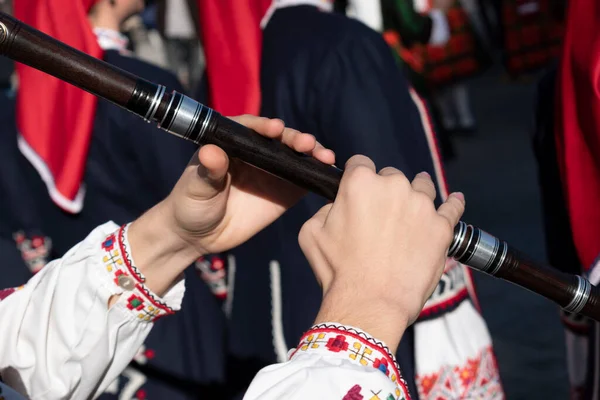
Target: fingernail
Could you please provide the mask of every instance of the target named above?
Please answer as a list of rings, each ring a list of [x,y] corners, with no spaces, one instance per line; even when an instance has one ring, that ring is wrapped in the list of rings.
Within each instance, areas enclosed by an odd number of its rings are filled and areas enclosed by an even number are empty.
[[[463,193],[461,192],[455,192],[451,194],[451,195],[457,198],[463,202],[465,202],[465,197]]]
[[[418,172],[417,176],[431,178],[431,176],[428,172],[424,171],[423,171],[419,173]]]

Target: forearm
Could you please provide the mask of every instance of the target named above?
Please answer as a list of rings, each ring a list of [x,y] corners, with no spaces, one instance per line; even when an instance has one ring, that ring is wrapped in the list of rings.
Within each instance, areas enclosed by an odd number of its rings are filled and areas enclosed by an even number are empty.
[[[349,290],[345,288],[332,287],[325,295],[319,312],[314,324],[321,324],[328,321],[334,321],[343,325],[354,326],[366,332],[385,343],[394,354],[404,333],[409,324],[408,319],[397,304],[390,304],[381,293],[375,293],[370,297],[366,298],[354,295],[354,293],[365,293],[365,290]]]
[[[159,203],[129,226],[127,235],[132,251],[132,256],[136,261],[136,267],[142,272],[146,279],[145,284],[148,288],[160,296],[173,286],[186,268],[203,255],[187,242],[175,233],[175,229],[170,229],[172,221],[168,214],[168,210],[163,203]]]

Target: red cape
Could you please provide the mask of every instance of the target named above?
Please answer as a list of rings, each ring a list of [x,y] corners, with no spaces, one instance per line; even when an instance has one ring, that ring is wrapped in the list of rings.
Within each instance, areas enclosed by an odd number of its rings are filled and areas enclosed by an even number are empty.
[[[19,83],[17,102],[17,123],[20,133],[19,148],[38,171],[48,187],[49,193],[55,203],[68,212],[76,213],[81,210],[83,202],[82,182],[95,114],[97,102],[96,97],[57,79],[21,64],[16,64]],[[14,13],[16,18],[67,44],[98,58],[102,58],[103,54],[86,16],[96,0],[19,0],[14,2]]]
[[[259,24],[274,0],[198,0],[202,40],[206,57],[206,66],[209,85],[210,106],[224,115],[259,114],[261,101],[260,86],[260,62],[262,47],[262,31]]]
[[[586,270],[600,253],[600,4],[595,1],[569,1],[568,18],[557,91],[556,128],[557,151],[574,240],[582,264]]]

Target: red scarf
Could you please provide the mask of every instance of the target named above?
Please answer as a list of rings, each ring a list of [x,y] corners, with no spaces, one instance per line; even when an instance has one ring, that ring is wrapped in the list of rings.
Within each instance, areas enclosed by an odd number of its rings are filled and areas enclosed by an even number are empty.
[[[66,211],[76,213],[82,209],[84,190],[82,184],[89,145],[91,137],[97,102],[96,97],[48,75],[18,63],[17,70],[19,81],[17,104],[17,122],[21,136],[19,145],[21,150],[38,171],[47,185],[50,196],[56,204]],[[102,58],[103,53],[87,19],[88,12],[97,0],[19,0],[14,2],[14,13],[16,18],[53,37],[97,58]]]
[[[274,0],[198,0],[201,30],[206,58],[207,75],[209,83],[209,95],[211,107],[224,115],[259,114],[261,101],[260,88],[260,59],[262,48],[262,32],[259,24]]]
[[[557,93],[556,126],[557,152],[563,180],[573,236],[580,260],[585,268],[589,268],[600,251],[600,3],[593,1],[575,1],[569,1],[568,18]]]

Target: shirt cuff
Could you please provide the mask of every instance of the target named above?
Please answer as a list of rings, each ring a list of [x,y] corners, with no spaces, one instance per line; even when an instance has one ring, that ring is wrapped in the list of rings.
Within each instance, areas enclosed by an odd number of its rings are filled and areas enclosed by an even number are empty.
[[[430,37],[429,44],[435,46],[442,46],[446,44],[450,38],[450,29],[447,18],[443,11],[436,9],[432,9],[429,14],[429,15],[432,20],[432,27]]]
[[[376,339],[360,329],[335,323],[329,323],[316,324],[307,332],[302,337],[297,348],[290,350],[289,355],[290,361],[303,354],[323,355],[343,359],[357,365],[367,368],[374,368],[379,370],[392,381],[396,387],[393,399],[410,399],[406,381],[402,378],[399,367],[394,356],[383,342]]]
[[[104,286],[114,295],[122,295],[113,307],[121,308],[135,320],[143,322],[153,322],[166,315],[173,314],[180,309],[185,290],[185,284],[183,278],[161,298],[144,285],[146,279],[137,267],[132,257],[129,243],[127,239],[128,224],[107,236],[101,243],[103,268],[101,273]]]

